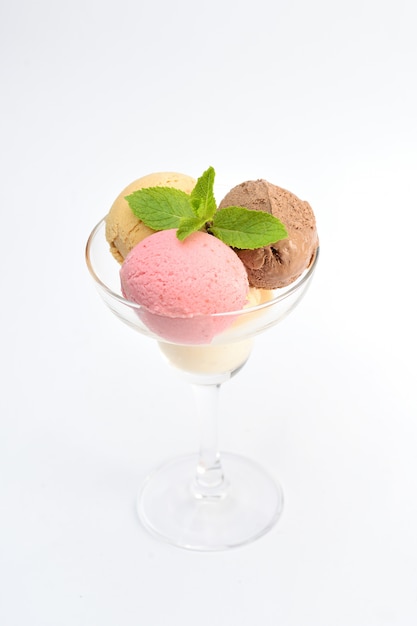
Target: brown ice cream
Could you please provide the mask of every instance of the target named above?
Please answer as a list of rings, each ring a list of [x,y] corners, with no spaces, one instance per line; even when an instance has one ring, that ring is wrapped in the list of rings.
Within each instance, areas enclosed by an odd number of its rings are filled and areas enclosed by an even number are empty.
[[[254,210],[267,212],[278,218],[285,226],[289,237],[279,241],[269,246],[252,250],[235,250],[245,266],[247,270],[250,285],[258,288],[273,289],[287,286],[297,279],[311,263],[315,255],[318,245],[318,237],[315,216],[308,202],[301,200],[290,192],[261,179],[254,181],[247,181],[233,188],[221,201],[219,208],[230,206],[239,206]]]
[[[147,226],[135,216],[125,198],[130,194],[142,188],[162,186],[167,187],[175,187],[189,194],[196,184],[196,180],[188,175],[172,172],[159,172],[150,174],[136,180],[126,187],[119,195],[114,202],[106,218],[106,238],[110,246],[111,254],[121,263],[133,247],[147,236],[155,232]]]

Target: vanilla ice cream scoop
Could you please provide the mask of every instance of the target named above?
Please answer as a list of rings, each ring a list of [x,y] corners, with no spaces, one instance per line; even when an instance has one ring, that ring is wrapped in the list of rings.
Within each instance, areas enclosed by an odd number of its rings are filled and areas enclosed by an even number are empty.
[[[118,196],[114,202],[106,218],[106,238],[110,246],[110,250],[114,257],[121,263],[134,246],[155,231],[144,224],[140,219],[135,216],[126,199],[127,196],[140,189],[151,187],[173,187],[181,190],[189,194],[196,184],[196,180],[188,175],[172,172],[160,172],[150,174],[136,180],[126,187]]]

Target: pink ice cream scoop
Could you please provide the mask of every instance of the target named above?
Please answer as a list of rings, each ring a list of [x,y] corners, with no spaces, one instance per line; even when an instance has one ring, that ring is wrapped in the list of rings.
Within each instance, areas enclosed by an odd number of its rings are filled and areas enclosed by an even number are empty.
[[[125,298],[142,306],[140,314],[144,323],[154,332],[163,338],[177,343],[192,344],[209,343],[215,335],[223,331],[234,320],[233,316],[207,317],[213,314],[240,310],[246,303],[249,288],[247,274],[243,264],[232,249],[213,236],[203,232],[194,232],[181,242],[177,237],[175,228],[157,232],[144,239],[132,249],[123,262],[120,272],[122,291]]]

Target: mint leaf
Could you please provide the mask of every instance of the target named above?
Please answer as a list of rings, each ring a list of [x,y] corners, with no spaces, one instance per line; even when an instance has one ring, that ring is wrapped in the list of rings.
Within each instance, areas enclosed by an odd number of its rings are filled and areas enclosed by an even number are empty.
[[[269,245],[287,237],[288,235],[284,226],[277,218],[266,212],[251,210],[241,207],[237,207],[231,206],[217,211],[209,228],[210,232],[226,244],[232,247],[242,249],[254,249]]]
[[[206,222],[199,217],[195,216],[193,217],[185,217],[181,218],[180,223],[177,230],[177,237],[182,241],[189,235],[194,232],[202,229]]]
[[[216,202],[214,196],[213,190],[215,174],[213,167],[210,167],[197,179],[197,183],[191,193],[191,203],[195,213],[205,221],[211,220],[217,208]]]
[[[157,231],[179,227],[181,219],[185,217],[196,217],[190,201],[190,196],[181,190],[171,187],[150,187],[138,190],[127,196],[126,199],[134,214],[149,227]]]
[[[223,241],[226,245],[241,249],[254,249],[267,246],[288,236],[285,227],[277,218],[266,212],[250,210],[242,207],[226,207],[218,211],[213,192],[215,172],[210,166],[198,179],[196,184],[190,195],[174,187],[155,187],[143,188],[125,197],[135,216],[155,231],[170,229],[177,229],[177,238],[183,240],[193,232],[200,230],[205,230]]]

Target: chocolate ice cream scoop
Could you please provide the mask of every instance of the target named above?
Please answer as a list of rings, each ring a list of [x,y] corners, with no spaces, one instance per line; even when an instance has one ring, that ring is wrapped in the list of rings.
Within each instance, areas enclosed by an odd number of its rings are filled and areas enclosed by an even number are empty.
[[[246,181],[235,187],[225,196],[219,205],[219,209],[229,206],[239,206],[254,210],[267,212],[278,218],[285,226],[289,237],[265,247],[252,250],[235,250],[246,268],[250,285],[258,288],[273,289],[287,286],[297,279],[311,263],[315,255],[318,245],[318,237],[315,216],[309,204],[288,191],[270,183],[262,179],[254,181]]]

